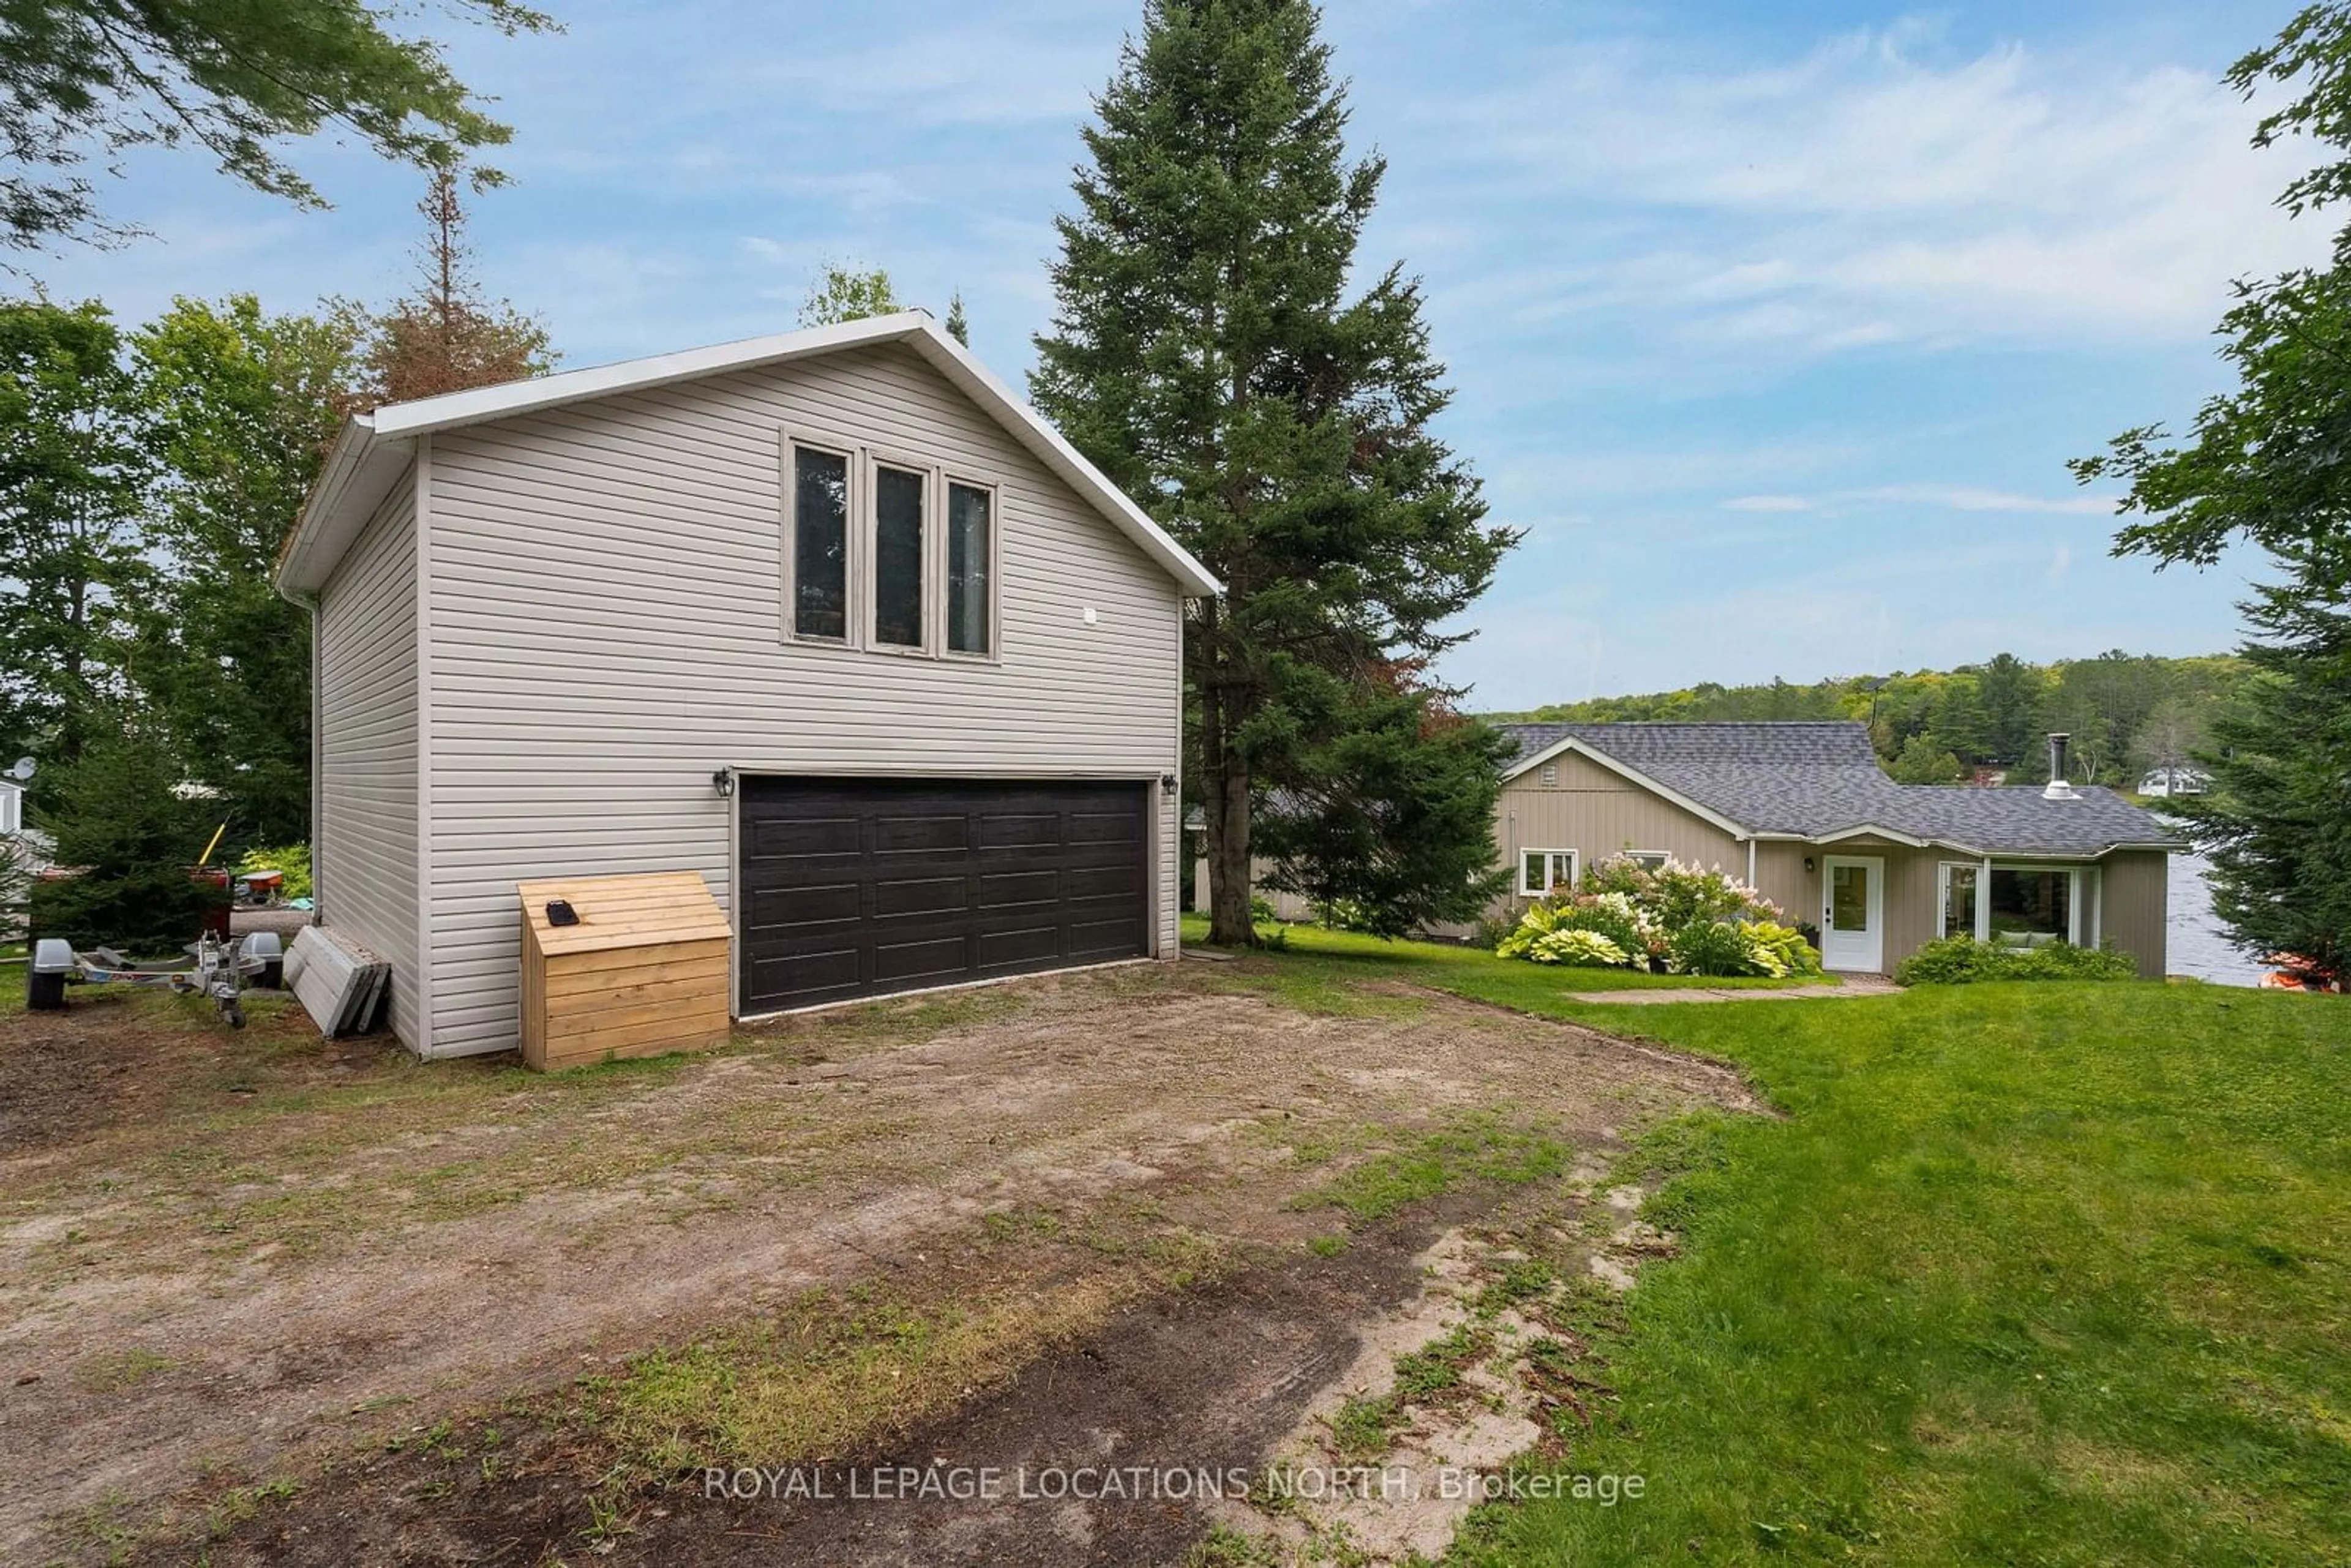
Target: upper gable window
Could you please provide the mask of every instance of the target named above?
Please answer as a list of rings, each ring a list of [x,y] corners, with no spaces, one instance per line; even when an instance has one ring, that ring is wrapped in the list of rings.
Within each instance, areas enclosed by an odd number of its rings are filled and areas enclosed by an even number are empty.
[[[994,652],[995,632],[995,491],[956,480],[947,485],[946,535],[946,648],[952,653],[987,656]]]
[[[991,481],[955,473],[917,453],[879,452],[860,443],[787,433],[783,444],[783,635],[793,641],[824,643],[878,653],[995,661],[998,652],[1001,488]]]
[[[890,465],[875,465],[872,591],[872,641],[879,646],[918,650],[927,646],[925,585],[926,554],[925,505],[928,476],[923,473]]]
[[[849,640],[850,508],[850,459],[846,455],[793,444],[791,449],[791,501],[788,558],[790,567],[790,630],[795,636],[837,642]]]

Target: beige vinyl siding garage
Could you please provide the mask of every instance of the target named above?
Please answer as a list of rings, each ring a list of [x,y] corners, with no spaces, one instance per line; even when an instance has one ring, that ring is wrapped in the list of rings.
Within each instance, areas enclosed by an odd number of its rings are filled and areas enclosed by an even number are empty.
[[[429,670],[432,1055],[507,1050],[517,1040],[517,880],[691,867],[732,911],[734,804],[711,785],[712,770],[840,777],[1149,780],[1155,951],[1176,945],[1176,805],[1155,781],[1179,764],[1181,601],[1170,575],[913,350],[893,343],[629,392],[435,434],[430,446]],[[999,483],[999,646],[993,662],[931,658],[785,642],[782,634],[781,433],[945,467],[950,475]]]
[[[391,490],[319,594],[317,614],[319,689],[336,694],[319,716],[319,786],[314,852],[319,903],[324,921],[375,950],[392,963],[391,1015],[394,1032],[413,1048],[422,1040],[419,977],[419,686],[415,486],[413,468]]]

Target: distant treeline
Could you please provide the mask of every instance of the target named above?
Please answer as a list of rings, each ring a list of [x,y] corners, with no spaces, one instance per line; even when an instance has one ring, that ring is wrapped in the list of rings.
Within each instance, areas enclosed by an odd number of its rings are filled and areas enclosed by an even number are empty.
[[[2241,695],[2251,670],[2233,655],[2166,658],[2113,651],[2092,658],[2034,665],[2006,653],[1959,669],[1835,678],[1802,685],[1784,682],[1731,687],[1709,682],[1681,690],[1549,706],[1527,713],[1486,715],[1489,719],[1582,722],[1848,719],[1865,721],[1891,774],[1906,782],[1952,782],[1985,769],[2039,768],[2045,732],[2069,732],[2075,781],[2130,787],[2157,768],[2179,766],[2205,746],[2213,716]]]

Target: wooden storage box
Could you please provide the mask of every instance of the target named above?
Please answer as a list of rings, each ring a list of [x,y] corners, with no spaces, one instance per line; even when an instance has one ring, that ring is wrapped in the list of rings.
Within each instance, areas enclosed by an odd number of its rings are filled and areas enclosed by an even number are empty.
[[[728,978],[730,927],[699,873],[681,872],[533,881],[517,883],[522,908],[522,1043],[528,1066],[550,1071],[616,1059],[705,1048],[725,1042],[729,1034]],[[551,901],[568,902],[579,918],[577,925],[554,925],[547,914]]]

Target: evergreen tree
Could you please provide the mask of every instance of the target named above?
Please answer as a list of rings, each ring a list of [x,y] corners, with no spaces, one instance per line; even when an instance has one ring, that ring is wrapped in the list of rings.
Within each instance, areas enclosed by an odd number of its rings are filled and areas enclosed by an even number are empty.
[[[2117,552],[2150,554],[2159,564],[2210,564],[2240,538],[2267,549],[2284,574],[2243,606],[2254,636],[2241,653],[2258,675],[2242,698],[2213,717],[2212,794],[2173,803],[2214,857],[2214,905],[2234,937],[2252,953],[2296,952],[2339,979],[2351,957],[2351,225],[2336,229],[2331,263],[2241,285],[2220,329],[2240,384],[2202,405],[2183,444],[2155,425],[2124,433],[2105,454],[2074,465],[2081,479],[2118,478],[2128,483]],[[2255,145],[2304,135],[2330,154],[2287,183],[2279,203],[2296,217],[2320,213],[2351,196],[2351,5],[2336,1],[2303,9],[2275,42],[2240,59],[2225,79],[2244,93],[2273,81],[2295,95],[2259,124]]]
[[[156,726],[109,706],[110,723],[96,731],[78,758],[57,772],[55,810],[44,814],[42,826],[53,835],[57,863],[78,869],[69,877],[36,883],[31,916],[34,936],[66,938],[78,946],[110,944],[135,955],[171,953],[197,936],[204,904],[224,895],[200,888],[191,875],[215,824],[206,820],[211,805],[186,799],[176,789],[183,782],[178,761]]]
[[[2284,580],[2255,588],[2255,597],[2241,607],[2255,635],[2242,652],[2259,674],[2239,702],[2214,717],[2210,750],[2200,758],[2213,776],[2211,794],[2168,799],[2164,809],[2182,818],[2212,861],[2213,908],[2234,939],[2257,958],[2293,954],[2315,975],[2339,982],[2351,978],[2351,537],[2284,548]]]
[[[399,402],[545,374],[556,361],[544,326],[504,301],[486,300],[475,277],[457,174],[451,165],[434,166],[427,193],[417,208],[426,221],[426,235],[416,254],[419,288],[375,317],[363,354],[361,402],[367,404]]]
[[[969,347],[968,321],[963,298],[959,290],[951,295],[947,314],[944,323],[945,330],[959,344]]]
[[[1478,482],[1427,428],[1448,399],[1423,324],[1418,284],[1392,266],[1350,299],[1349,274],[1384,169],[1377,156],[1350,163],[1342,140],[1348,115],[1312,6],[1301,0],[1151,0],[1087,131],[1074,214],[1060,217],[1054,329],[1040,338],[1031,397],[1083,452],[1198,556],[1227,587],[1186,626],[1190,774],[1205,799],[1213,941],[1249,943],[1254,800],[1330,800],[1332,779],[1377,779],[1397,798],[1317,833],[1288,823],[1280,841],[1293,884],[1336,886],[1320,855],[1343,843],[1395,872],[1367,892],[1428,917],[1470,914],[1493,856],[1489,819],[1455,824],[1417,794],[1433,778],[1396,758],[1374,768],[1359,754],[1428,730],[1450,692],[1394,680],[1399,662],[1423,661],[1457,641],[1437,629],[1482,593],[1514,535],[1486,525]]]

